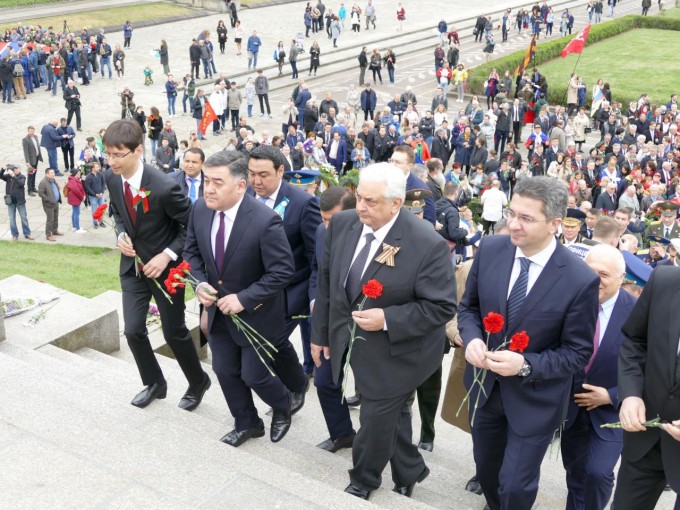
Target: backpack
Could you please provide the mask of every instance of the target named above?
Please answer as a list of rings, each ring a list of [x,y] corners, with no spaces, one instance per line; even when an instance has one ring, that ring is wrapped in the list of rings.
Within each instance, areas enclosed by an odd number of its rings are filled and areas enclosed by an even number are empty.
[[[64,198],[68,198],[69,194],[69,190],[67,182],[66,184],[65,182],[62,189],[62,193]]]
[[[22,62],[17,61],[14,66],[13,71],[13,76],[16,77],[23,77],[24,73],[24,69],[21,63]]]

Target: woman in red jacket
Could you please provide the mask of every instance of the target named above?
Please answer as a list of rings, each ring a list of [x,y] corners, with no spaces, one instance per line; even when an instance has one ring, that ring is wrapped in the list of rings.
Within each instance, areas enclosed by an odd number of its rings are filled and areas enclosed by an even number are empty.
[[[66,185],[67,195],[67,203],[72,206],[72,229],[77,233],[84,233],[87,231],[80,228],[80,207],[85,197],[85,193],[81,177],[80,170],[74,169],[69,177]]]

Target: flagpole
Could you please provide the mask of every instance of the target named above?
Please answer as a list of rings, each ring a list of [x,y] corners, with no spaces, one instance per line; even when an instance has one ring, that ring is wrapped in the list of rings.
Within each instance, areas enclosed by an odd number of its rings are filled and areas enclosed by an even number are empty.
[[[577,61],[576,61],[575,65],[569,78],[570,81],[571,79],[571,75],[573,75],[575,72],[581,57],[582,52],[581,51],[578,55]],[[562,104],[565,104],[567,98],[568,92],[568,87],[566,91],[565,89],[565,93],[562,102]]]

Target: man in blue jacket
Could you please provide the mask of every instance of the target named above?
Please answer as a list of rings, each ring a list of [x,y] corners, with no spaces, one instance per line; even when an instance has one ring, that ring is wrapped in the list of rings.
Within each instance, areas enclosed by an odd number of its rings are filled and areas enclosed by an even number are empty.
[[[56,120],[52,120],[41,128],[41,146],[45,148],[48,154],[49,168],[52,168],[55,172],[55,176],[63,176],[63,174],[59,172],[58,165],[57,148],[60,148],[62,139],[67,139],[68,135],[65,134],[60,136],[57,131],[57,126],[58,124]]]
[[[253,30],[253,34],[249,37],[247,42],[248,60],[248,69],[250,70],[252,65],[253,70],[257,67],[257,58],[260,47],[262,43],[261,39],[257,36],[257,32]]]

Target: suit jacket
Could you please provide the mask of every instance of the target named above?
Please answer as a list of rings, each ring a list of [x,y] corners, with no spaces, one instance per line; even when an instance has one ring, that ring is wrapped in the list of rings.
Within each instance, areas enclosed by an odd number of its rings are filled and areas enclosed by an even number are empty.
[[[625,338],[620,329],[628,318],[636,302],[636,298],[629,293],[621,289],[612,311],[611,317],[603,334],[599,348],[588,373],[581,371],[575,376],[565,429],[569,429],[578,412],[579,408],[574,401],[574,394],[583,392],[582,385],[584,383],[606,388],[611,400],[612,404],[604,405],[589,411],[590,418],[596,434],[604,441],[623,441],[622,429],[599,428],[601,424],[618,422],[618,382],[617,375],[619,350]]]
[[[456,313],[456,288],[452,265],[442,261],[449,261],[450,255],[447,244],[431,226],[403,208],[384,240],[386,244],[400,247],[393,267],[370,260],[362,278],[362,284],[373,278],[383,284],[383,295],[375,300],[366,300],[365,309],[379,307],[383,309],[388,331],[366,332],[357,327],[357,334],[366,339],[356,341],[353,348],[351,363],[357,384],[366,398],[373,399],[392,398],[412,391],[428,378],[441,363],[444,350],[445,325]],[[350,338],[348,326],[351,314],[362,298],[360,292],[350,303],[347,298],[344,285],[363,227],[355,210],[340,212],[333,216],[326,234],[317,285],[317,294],[312,321],[312,337],[317,345],[330,346],[333,377],[336,383],[342,370],[342,360]]]
[[[67,110],[76,110],[81,106],[81,102],[79,98],[74,96],[80,96],[79,90],[75,86],[71,88],[67,86],[64,90],[63,97],[65,101],[65,106]]]
[[[310,303],[316,300],[317,287],[319,264],[323,257],[323,252],[326,229],[322,222],[320,223],[315,234],[315,254],[312,262],[310,279],[309,280],[309,297]]]
[[[317,199],[283,180],[275,202],[275,207],[286,198],[290,201],[285,209],[282,220],[287,239],[294,258],[295,272],[286,290],[286,304],[287,316],[302,315],[308,310],[309,304],[308,286],[315,246],[315,235],[317,227],[321,222],[321,218]],[[252,196],[256,195],[253,190],[249,188],[248,193]]]
[[[170,175],[180,187],[184,195],[188,197],[189,193],[189,187],[186,181],[186,175],[183,170],[179,170],[174,172]],[[203,195],[204,183],[203,176],[203,172],[201,171],[200,179],[200,183],[197,190],[197,197],[202,199]]]
[[[616,200],[613,200],[608,192],[603,192],[599,194],[595,206],[596,209],[611,211],[615,211],[617,208]]]
[[[186,238],[186,228],[191,209],[191,202],[172,177],[149,165],[144,164],[141,187],[150,193],[147,198],[149,210],[145,212],[141,199],[136,206],[136,221],[134,225],[126,209],[122,178],[114,174],[110,168],[105,174],[110,201],[110,210],[116,225],[117,234],[126,232],[131,240],[138,255],[145,264],[152,258],[166,249],[170,249],[179,258],[174,262],[179,263]],[[134,267],[135,259],[121,254],[120,269],[121,276]]]
[[[680,316],[677,312],[680,302],[680,295],[677,291],[680,281],[680,270],[675,267],[662,266],[654,270],[651,277],[622,329],[625,338],[621,346],[618,367],[618,402],[632,396],[644,399],[647,420],[659,416],[664,421],[680,420],[680,384],[674,384],[674,376],[680,330]],[[649,428],[644,432],[624,433],[623,456],[633,461],[640,460],[660,439],[662,457],[667,481],[676,492],[680,491],[680,443],[658,428]]]
[[[22,139],[22,146],[24,154],[24,159],[27,164],[34,168],[37,167],[38,163],[43,161],[42,155],[40,149],[40,144],[38,141],[38,136],[29,137],[28,135]],[[37,143],[38,147],[36,150],[36,144],[34,144],[33,139]]]
[[[235,293],[245,310],[238,315],[270,342],[279,337],[285,322],[285,302],[284,291],[294,272],[293,258],[279,216],[270,209],[246,194],[237,212],[227,244],[221,273],[216,268],[211,237],[211,232],[215,211],[208,208],[202,198],[195,202],[189,221],[186,239],[182,256],[190,263],[192,275],[202,282],[207,282],[219,292],[220,297]],[[232,338],[241,346],[249,346],[248,341],[230,320],[224,320]],[[217,308],[211,305],[208,310],[208,327],[210,332],[216,320],[223,320],[222,313],[216,313]]]
[[[59,194],[59,199],[55,201],[53,190],[50,182],[48,178],[44,177],[40,182],[38,186],[38,194],[42,200],[44,204],[49,205],[54,205],[61,204],[62,202],[61,190],[57,182],[57,187]]]
[[[505,325],[501,333],[489,336],[489,349],[497,348],[506,336],[525,330],[531,341],[523,354],[533,370],[528,377],[497,377],[507,418],[512,428],[528,436],[548,433],[558,428],[565,417],[573,376],[585,367],[592,353],[598,303],[599,278],[575,255],[558,243],[553,254],[526,298],[514,321]],[[516,249],[508,236],[498,235],[484,238],[481,242],[467,281],[465,294],[459,310],[458,323],[460,335],[466,346],[474,339],[486,339],[482,320],[490,311],[506,316],[508,287]],[[490,373],[485,382],[486,394],[479,395],[479,405],[484,406],[496,379]],[[469,389],[473,380],[473,365],[468,365],[465,376],[465,384]],[[470,401],[475,402],[479,390],[477,386],[471,393]]]
[[[62,137],[58,136],[57,129],[53,125],[48,123],[43,126],[41,130],[41,146],[45,148],[49,151],[61,147],[61,143]]]

